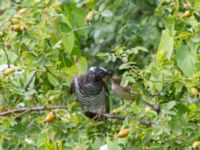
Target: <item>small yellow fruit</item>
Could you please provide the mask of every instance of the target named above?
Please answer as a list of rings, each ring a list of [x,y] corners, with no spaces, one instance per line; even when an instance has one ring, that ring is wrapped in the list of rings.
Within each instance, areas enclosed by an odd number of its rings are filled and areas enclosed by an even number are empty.
[[[151,111],[151,107],[147,106],[145,108],[145,112],[150,112]]]
[[[93,19],[94,15],[94,11],[91,11],[87,14],[86,19],[87,22],[91,22]]]
[[[17,24],[19,23],[19,19],[17,18],[11,18],[10,21],[12,25]]]
[[[189,89],[189,92],[194,96],[196,96],[198,94],[198,90],[195,88],[193,87]]]
[[[12,25],[12,29],[11,27],[12,30],[17,32],[21,31],[21,27],[20,24],[16,24]]]
[[[49,98],[50,101],[54,101],[54,100],[58,99],[58,95],[51,95]]]
[[[130,130],[128,129],[124,129],[122,130],[118,133],[118,137],[123,138],[123,137],[127,137],[129,133]]]
[[[117,108],[112,110],[113,115],[114,114],[117,114],[121,112],[122,112],[122,108],[120,107]]]
[[[45,0],[44,3],[47,4],[49,3],[49,0]]]
[[[59,4],[55,2],[56,3],[52,4],[52,7],[56,9],[59,8]]]
[[[87,4],[94,4],[95,2],[95,0],[89,0]]]
[[[18,13],[19,15],[23,15],[25,13],[26,9],[27,8],[23,8],[19,10]]]
[[[27,28],[29,27],[25,24],[22,24],[21,23],[20,28],[21,31],[29,29]]]
[[[56,115],[55,112],[50,112],[46,117],[44,120],[44,122],[51,122],[55,120],[56,119]]]
[[[28,26],[24,23],[20,23],[22,24],[16,24],[12,25],[12,29],[11,27],[12,30],[17,32],[24,31],[28,29]]]
[[[186,10],[182,15],[182,17],[190,17],[191,16],[191,12],[188,10]]]
[[[0,30],[0,37],[3,37],[4,35],[4,31]]]
[[[198,147],[199,145],[200,147],[200,141],[194,141],[192,145],[193,150],[194,149]]]
[[[6,69],[3,73],[4,76],[8,76],[9,75],[15,71],[15,68],[10,68]]]

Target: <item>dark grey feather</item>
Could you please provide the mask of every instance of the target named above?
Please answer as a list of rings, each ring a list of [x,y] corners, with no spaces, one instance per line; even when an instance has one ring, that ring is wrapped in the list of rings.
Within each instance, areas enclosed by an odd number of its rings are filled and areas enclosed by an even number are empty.
[[[105,76],[101,70],[95,69],[94,70],[90,70],[85,74],[74,78],[74,79],[71,84],[70,91],[75,94],[79,103],[80,103],[82,108],[86,115],[90,113],[90,112],[94,114],[97,113],[107,113],[109,112],[109,108],[108,95],[109,95],[107,87],[102,78]]]

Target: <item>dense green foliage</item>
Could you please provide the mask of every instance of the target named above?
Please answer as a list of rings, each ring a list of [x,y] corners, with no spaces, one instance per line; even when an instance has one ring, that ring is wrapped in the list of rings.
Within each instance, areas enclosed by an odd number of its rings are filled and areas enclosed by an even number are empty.
[[[200,105],[199,101],[200,79],[200,57],[199,52],[200,40],[200,0],[116,0],[105,1],[101,0],[6,0],[0,0],[0,102],[1,112],[11,109],[27,107],[63,105],[68,109],[55,110],[56,118],[49,122],[45,119],[51,111],[26,112],[0,117],[0,149],[56,149],[95,150],[104,144],[108,145],[109,150],[142,149],[191,149],[193,142],[200,141]],[[136,101],[130,104],[130,101],[121,102],[118,98],[111,93],[110,98],[114,112],[127,117],[125,121],[109,119],[98,123],[85,117],[74,97],[69,94],[69,86],[74,76],[84,73],[90,65],[100,65],[114,69],[115,74],[123,77],[121,86],[131,85],[133,93],[136,97]],[[161,113],[158,114],[144,106],[143,99],[153,104],[157,103],[161,104]],[[129,134],[123,138],[117,137],[118,131],[128,128]],[[151,127],[141,124],[138,120],[146,120],[153,123]],[[6,64],[15,69],[9,71]]]

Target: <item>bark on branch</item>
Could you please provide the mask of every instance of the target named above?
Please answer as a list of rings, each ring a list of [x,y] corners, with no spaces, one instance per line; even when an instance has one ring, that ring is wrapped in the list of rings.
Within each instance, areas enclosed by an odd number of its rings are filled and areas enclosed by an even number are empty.
[[[9,110],[5,111],[0,113],[0,116],[4,116],[14,114],[21,113],[27,111],[25,112],[38,111],[42,111],[56,109],[65,109],[68,107],[64,106],[41,106],[43,107],[38,107],[28,108],[24,108]]]
[[[126,117],[124,116],[114,114],[104,113],[102,114],[98,114],[106,118],[116,119],[121,120],[125,120]]]
[[[56,109],[65,109],[68,107],[64,106],[43,106],[41,107],[36,107],[28,108],[24,108],[9,110],[5,111],[0,113],[0,116],[5,116],[14,114],[21,113],[26,111],[27,112],[38,111],[42,111]],[[102,116],[106,118],[118,119],[123,120],[127,117],[119,115],[118,115],[106,113],[102,113],[104,114],[98,114],[96,115]]]
[[[65,109],[68,107],[64,106],[41,106],[43,107],[39,106],[41,107],[24,108],[9,110],[5,111],[0,113],[0,116],[4,117],[2,116],[4,116],[16,114],[24,112],[40,111],[42,111],[56,109]],[[115,114],[105,113],[100,113],[102,114],[97,114],[97,116],[104,116],[102,117],[113,119],[124,120],[128,117],[124,116],[123,116]],[[145,125],[145,126],[150,127],[154,124],[153,123],[144,119],[140,120],[136,119],[139,123]],[[131,117],[130,115],[129,117]]]

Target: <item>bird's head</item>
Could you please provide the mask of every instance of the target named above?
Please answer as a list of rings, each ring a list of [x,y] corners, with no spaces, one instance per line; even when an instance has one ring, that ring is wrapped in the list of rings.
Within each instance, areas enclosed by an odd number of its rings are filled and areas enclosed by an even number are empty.
[[[100,79],[101,79],[110,74],[110,71],[109,71],[102,67],[90,67],[88,71],[88,73],[93,74],[93,75],[97,80]]]

